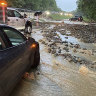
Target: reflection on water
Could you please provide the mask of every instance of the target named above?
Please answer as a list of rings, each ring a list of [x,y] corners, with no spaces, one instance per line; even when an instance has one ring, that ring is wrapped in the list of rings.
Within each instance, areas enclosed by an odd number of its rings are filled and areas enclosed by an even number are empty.
[[[63,35],[59,32],[56,32],[60,37],[62,41],[66,41],[70,43],[77,44],[79,44],[82,48],[86,48],[90,50],[95,49],[96,51],[96,44],[92,43],[86,43],[82,42],[78,39],[72,36],[69,36]],[[70,34],[69,32],[68,34]]]
[[[63,41],[71,42],[71,43],[75,44],[79,43],[78,39],[75,38],[75,37],[63,35],[59,32],[56,33],[60,36],[60,37],[62,40]]]
[[[64,21],[64,23],[71,24],[75,24],[84,25],[88,25],[88,23],[82,22],[77,22],[66,20],[68,21]]]

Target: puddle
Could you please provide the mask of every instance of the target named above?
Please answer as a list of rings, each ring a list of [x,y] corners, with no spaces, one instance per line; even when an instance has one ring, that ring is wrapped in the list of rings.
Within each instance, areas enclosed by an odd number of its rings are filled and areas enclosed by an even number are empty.
[[[71,24],[75,24],[84,25],[88,25],[88,23],[82,22],[77,22],[66,20],[68,21],[64,21],[64,23]]]
[[[63,35],[59,32],[56,33],[60,36],[60,37],[62,41],[66,41],[74,44],[78,44],[79,43],[78,39],[75,38],[75,37]]]
[[[94,43],[86,43],[82,42],[78,39],[74,37],[70,36],[63,35],[59,32],[56,32],[60,37],[62,41],[66,41],[70,43],[77,44],[78,44],[82,47],[80,48],[85,48],[90,50],[95,49],[96,51],[96,44]],[[70,32],[69,32],[66,34],[70,34]]]

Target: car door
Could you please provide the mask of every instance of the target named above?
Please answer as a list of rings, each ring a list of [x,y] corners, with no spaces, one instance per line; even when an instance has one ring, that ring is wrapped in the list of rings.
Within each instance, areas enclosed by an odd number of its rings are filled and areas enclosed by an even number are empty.
[[[0,55],[0,74],[1,72],[0,77],[0,85],[4,91],[6,95],[1,95],[3,96],[7,96],[7,94],[9,94],[15,85],[22,76],[23,74],[30,65],[29,64],[29,58],[31,53],[29,47],[30,44],[28,44],[27,39],[16,30],[12,28],[8,27],[5,27],[2,29],[4,40],[3,39],[4,44],[2,43],[0,43],[4,46],[1,46]],[[5,42],[6,41],[8,42]]]
[[[13,27],[16,28],[17,26],[17,18],[15,17],[14,10],[11,10],[7,9],[8,22],[8,25]]]
[[[25,19],[24,18],[20,13],[15,10],[14,11],[14,12],[16,20],[17,25],[17,29],[24,29],[25,27]]]
[[[5,96],[5,92],[3,88],[1,87],[3,87],[2,83],[3,85],[3,80],[4,76],[2,79],[2,75],[4,70],[4,65],[6,64],[2,63],[3,61],[2,62],[3,58],[3,54],[4,52],[3,51],[6,47],[5,42],[3,41],[5,41],[1,33],[2,33],[0,29],[0,96]]]

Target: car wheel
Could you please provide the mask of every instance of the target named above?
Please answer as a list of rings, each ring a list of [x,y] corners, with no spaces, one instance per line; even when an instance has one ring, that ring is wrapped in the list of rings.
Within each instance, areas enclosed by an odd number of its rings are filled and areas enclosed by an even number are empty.
[[[36,49],[34,56],[34,61],[32,62],[31,60],[31,67],[33,68],[37,68],[40,63],[40,55],[39,50]]]
[[[25,33],[27,33],[31,34],[32,32],[32,27],[30,26],[26,26],[25,29]]]

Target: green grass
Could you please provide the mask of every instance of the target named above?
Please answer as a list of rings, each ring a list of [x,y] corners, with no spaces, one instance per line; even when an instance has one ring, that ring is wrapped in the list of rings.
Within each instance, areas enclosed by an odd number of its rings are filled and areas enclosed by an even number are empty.
[[[67,16],[58,14],[51,14],[49,17],[54,20],[60,20],[67,19],[71,18],[71,16]]]
[[[91,20],[85,17],[83,17],[83,20],[86,22],[91,22]]]
[[[96,23],[96,20],[88,19],[88,18],[83,16],[83,20],[86,22],[91,23],[91,22]]]

